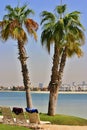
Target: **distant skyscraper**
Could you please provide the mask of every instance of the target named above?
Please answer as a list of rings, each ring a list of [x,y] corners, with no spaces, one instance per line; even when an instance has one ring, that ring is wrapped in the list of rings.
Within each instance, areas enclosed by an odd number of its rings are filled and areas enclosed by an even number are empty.
[[[43,83],[39,83],[39,88],[43,88]]]
[[[82,81],[82,86],[85,86],[86,85],[85,81]]]

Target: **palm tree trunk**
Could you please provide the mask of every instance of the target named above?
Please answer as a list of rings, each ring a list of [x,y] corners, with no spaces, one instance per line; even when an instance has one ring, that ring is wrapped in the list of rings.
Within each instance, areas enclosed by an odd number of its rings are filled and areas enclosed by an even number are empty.
[[[51,116],[55,115],[55,111],[56,105],[58,94],[58,71],[59,57],[59,50],[57,46],[55,44],[54,53],[53,64],[52,71],[51,80],[49,84],[49,88],[50,92],[49,97],[49,102],[48,111],[48,115],[52,115]]]
[[[59,71],[58,75],[59,73],[58,77],[58,81],[61,86],[62,82],[63,73],[66,61],[66,55],[67,57],[66,53],[66,49],[68,48],[65,47],[62,54],[61,59],[59,70]],[[59,87],[60,87],[60,86],[59,85]]]
[[[26,61],[28,57],[26,56],[26,52],[24,47],[24,43],[20,41],[18,41],[18,45],[19,55],[19,59],[21,63],[22,72],[23,78],[23,82],[25,87],[26,95],[26,100],[27,106],[28,108],[32,108],[32,103],[30,91],[30,80],[28,74],[28,70],[27,66]]]
[[[49,98],[49,102],[48,111],[48,115],[53,116],[55,115],[56,107],[58,95],[58,90],[54,91],[56,92],[50,91]]]

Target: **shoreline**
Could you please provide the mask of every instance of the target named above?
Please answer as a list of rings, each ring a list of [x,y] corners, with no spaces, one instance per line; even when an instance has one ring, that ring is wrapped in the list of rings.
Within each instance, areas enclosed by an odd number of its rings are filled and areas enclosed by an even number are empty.
[[[58,94],[87,94],[87,91],[59,91]],[[31,91],[31,93],[37,93],[46,94],[44,93],[48,94],[51,92],[47,91]],[[11,90],[7,91],[4,90],[0,91],[1,92],[26,92],[24,91],[9,91]]]
[[[57,93],[62,94],[87,94],[87,92],[81,91],[79,92],[78,90],[77,92],[73,91],[69,91],[63,92],[65,91],[60,91]],[[48,93],[49,94],[51,92],[47,91],[31,91],[31,93],[45,93],[43,94]]]

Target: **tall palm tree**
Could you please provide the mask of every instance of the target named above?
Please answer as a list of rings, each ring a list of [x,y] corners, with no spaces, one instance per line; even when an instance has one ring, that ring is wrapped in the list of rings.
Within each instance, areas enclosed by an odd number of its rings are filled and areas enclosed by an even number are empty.
[[[51,115],[55,115],[56,104],[57,100],[58,92],[59,87],[61,86],[63,73],[66,61],[66,59],[68,56],[70,57],[76,54],[79,56],[83,55],[82,54],[81,45],[83,45],[84,41],[84,35],[83,30],[84,30],[82,25],[80,22],[79,18],[80,12],[76,11],[73,12],[65,15],[66,5],[60,5],[62,6],[57,6],[55,9],[56,13],[54,14],[50,12],[46,11],[43,11],[41,14],[42,19],[41,21],[41,25],[43,25],[43,30],[41,34],[41,41],[42,45],[45,45],[48,51],[49,52],[50,52],[50,48],[51,44],[54,44],[54,49],[53,64],[52,71],[51,80],[48,87],[50,91],[49,99],[48,114]]]
[[[33,10],[27,8],[27,5],[21,6],[23,7],[18,7],[18,6],[14,8],[13,8],[9,5],[7,6],[6,7],[6,8],[8,12],[8,14],[4,16],[2,21],[0,21],[0,27],[1,33],[0,31],[1,37],[5,42],[10,36],[12,39],[16,39],[18,42],[19,58],[21,64],[23,79],[24,87],[25,85],[26,95],[27,107],[31,108],[32,106],[32,102],[30,92],[30,80],[28,74],[28,70],[26,62],[27,58],[28,58],[26,53],[25,46],[24,46],[27,41],[28,40],[26,30],[25,32],[24,24],[26,28],[28,33],[33,36],[34,36],[35,40],[37,40],[36,30],[38,29],[38,24],[33,20],[27,17],[31,14],[34,14]]]

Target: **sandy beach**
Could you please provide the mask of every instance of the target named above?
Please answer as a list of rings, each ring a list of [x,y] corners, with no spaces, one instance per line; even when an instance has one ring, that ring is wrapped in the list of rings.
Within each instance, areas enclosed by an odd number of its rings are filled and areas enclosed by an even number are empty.
[[[57,93],[62,94],[87,94],[87,91],[60,91]],[[51,93],[48,91],[31,91],[31,93]]]
[[[59,94],[87,94],[87,91],[58,91]],[[31,93],[51,93],[48,91],[31,91]],[[26,92],[24,91],[13,91],[7,90],[9,91],[4,90],[0,90],[0,92]]]
[[[87,126],[75,126],[61,125],[41,125],[40,127],[44,130],[87,130]]]

